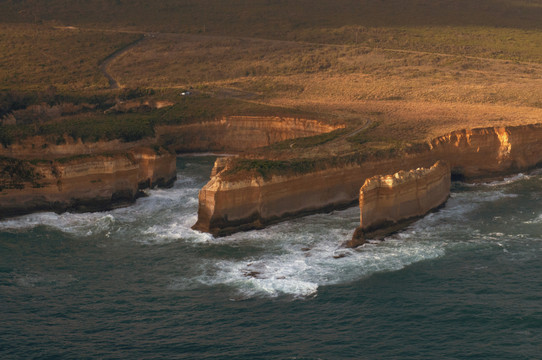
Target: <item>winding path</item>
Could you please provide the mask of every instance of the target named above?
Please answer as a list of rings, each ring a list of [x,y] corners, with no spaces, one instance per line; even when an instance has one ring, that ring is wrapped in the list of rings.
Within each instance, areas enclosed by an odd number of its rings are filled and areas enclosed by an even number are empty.
[[[109,83],[110,89],[116,89],[121,88],[120,83],[108,72],[108,68],[112,61],[121,55],[125,53],[134,47],[144,39],[147,37],[147,34],[143,34],[141,37],[130,43],[124,47],[117,50],[111,54],[102,61],[100,65],[100,69],[103,75],[108,79]]]
[[[468,59],[488,61],[499,63],[508,63],[512,61],[517,64],[534,65],[539,65],[539,62],[531,61],[520,61],[509,59],[501,59],[488,57],[435,52],[404,49],[372,47],[360,45],[344,44],[323,43],[317,42],[270,39],[264,39],[255,37],[223,35],[191,34],[195,37],[233,38],[249,40],[257,40],[278,43],[319,46],[327,46],[339,48],[357,48],[387,52],[423,55],[432,55],[444,57],[459,57]],[[101,62],[100,68],[105,77],[109,80],[111,88],[119,88],[120,84],[107,72],[107,68],[112,61],[117,57],[128,51],[145,38],[167,35],[168,36],[190,36],[184,33],[150,32],[132,30],[108,29],[100,28],[89,28],[69,26],[55,26],[56,29],[65,30],[99,31],[117,33],[142,34],[141,38],[114,52]]]

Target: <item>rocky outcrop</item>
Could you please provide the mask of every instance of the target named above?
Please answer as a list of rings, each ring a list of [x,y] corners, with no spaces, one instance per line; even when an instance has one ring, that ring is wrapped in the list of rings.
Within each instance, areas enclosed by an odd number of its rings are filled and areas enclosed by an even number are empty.
[[[393,232],[414,220],[443,205],[449,196],[451,183],[451,174],[449,164],[440,161],[429,168],[420,168],[408,171],[401,171],[391,175],[384,175],[372,177],[366,180],[359,193],[360,219],[360,226],[356,230],[352,239],[346,246],[355,247],[364,243],[366,238],[375,237],[381,237]]]
[[[536,125],[524,126],[474,129],[458,131],[436,138],[417,150],[388,157],[384,159],[369,159],[363,162],[338,167],[331,166],[324,170],[287,176],[273,176],[269,178],[253,175],[244,179],[234,179],[224,176],[224,172],[218,172],[200,192],[199,200],[198,221],[193,228],[217,235],[223,235],[237,231],[263,227],[282,219],[349,206],[357,201],[360,188],[367,179],[375,175],[395,173],[399,171],[432,166],[438,159],[449,163],[453,175],[460,178],[471,179],[497,176],[534,167],[542,162],[542,126]]]
[[[353,204],[352,193],[359,191],[358,180],[360,176],[359,167],[345,167],[297,176],[275,176],[269,180],[259,177],[236,181],[225,180],[220,173],[213,177],[199,193],[199,201],[198,220],[193,229],[208,232],[220,236],[229,234],[238,231],[259,228],[279,221],[283,219],[323,210],[323,204],[330,209],[343,207]]]
[[[34,175],[32,182],[28,181],[1,189],[0,194],[0,218],[18,215],[43,210],[60,212],[67,211],[92,211],[108,209],[132,202],[139,196],[142,188],[158,185],[166,186],[172,184],[176,177],[176,156],[169,153],[157,153],[152,149],[142,148],[119,154],[107,155],[77,156],[73,158],[59,161],[42,161],[26,164]]]
[[[156,130],[158,143],[178,152],[230,151],[235,152],[268,145],[284,140],[322,134],[345,126],[330,125],[318,121],[298,118],[258,116],[227,116],[218,120],[184,125],[159,126]]]

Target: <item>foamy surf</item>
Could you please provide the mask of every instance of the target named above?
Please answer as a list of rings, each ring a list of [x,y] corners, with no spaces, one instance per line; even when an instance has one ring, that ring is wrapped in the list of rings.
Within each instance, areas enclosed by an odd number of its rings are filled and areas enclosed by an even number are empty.
[[[233,299],[244,299],[252,297],[267,297],[290,296],[294,298],[304,298],[317,295],[318,287],[357,281],[379,272],[399,270],[413,263],[442,256],[445,252],[442,242],[431,242],[424,239],[412,239],[408,242],[395,238],[354,249],[342,248],[342,243],[351,236],[354,228],[359,221],[359,210],[355,207],[342,211],[337,211],[330,214],[319,214],[278,224],[262,230],[240,233],[224,238],[208,240],[215,246],[229,247],[234,243],[239,253],[232,259],[217,259],[213,261],[206,260],[205,270],[192,278],[174,279],[170,288],[191,288],[197,283],[207,286],[228,286],[235,294]],[[245,249],[259,247],[263,250],[256,255],[246,249],[247,256],[239,256]]]
[[[156,189],[147,191],[147,196],[139,199],[131,206],[103,212],[75,213],[68,212],[60,214],[50,212],[36,213],[0,221],[0,230],[7,231],[18,231],[30,229],[39,226],[46,226],[74,236],[83,237],[102,235],[108,238],[112,236],[123,237],[130,236],[136,241],[147,243],[169,242],[185,237],[202,238],[201,234],[191,230],[190,226],[195,223],[198,203],[197,196],[201,184],[194,177],[188,177],[178,174],[179,178],[171,189]]]
[[[449,249],[467,246],[476,247],[483,243],[506,248],[511,238],[504,230],[488,231],[467,225],[469,219],[481,209],[503,202],[503,206],[519,196],[510,190],[516,182],[536,180],[537,176],[520,174],[502,181],[484,184],[456,185],[463,188],[453,192],[445,207],[427,216],[381,242],[373,241],[357,249],[347,249],[340,246],[351,237],[359,222],[359,211],[357,207],[325,214],[319,214],[280,223],[262,230],[239,233],[223,238],[218,238],[190,229],[197,219],[198,192],[207,180],[212,162],[197,164],[187,162],[179,172],[174,188],[149,190],[148,197],[138,199],[134,205],[112,211],[80,214],[63,214],[45,213],[29,215],[0,222],[0,231],[20,231],[39,226],[47,226],[83,240],[87,238],[101,238],[107,243],[130,242],[147,246],[165,245],[175,243],[195,249],[206,256],[195,259],[188,272],[170,275],[169,289],[196,289],[202,286],[224,286],[232,290],[234,299],[287,296],[295,298],[305,298],[317,295],[319,287],[355,282],[381,272],[398,271],[417,262],[431,260],[444,256]],[[534,214],[520,222],[534,226],[542,222],[542,215]],[[495,216],[493,223],[504,221],[500,216]],[[455,238],[465,239],[455,242],[449,240]],[[509,215],[505,221],[515,221]]]
[[[524,173],[518,173],[514,175],[510,176],[504,177],[502,179],[485,182],[462,183],[463,186],[470,187],[500,187],[516,183],[520,181],[533,179],[538,178],[542,175],[542,169],[535,169],[526,174]]]
[[[223,260],[208,264],[211,268],[210,272],[185,281],[195,281],[208,286],[224,285],[233,289],[237,294],[237,298],[243,299],[255,296],[265,296],[274,297],[286,295],[296,298],[302,298],[316,295],[319,287],[357,281],[379,272],[396,271],[416,262],[435,258],[444,255],[442,244],[432,244],[425,242],[412,241],[408,243],[392,239],[373,245],[365,246],[355,250],[349,249],[343,249],[349,254],[337,259],[333,255],[338,246],[339,238],[334,241],[324,240],[309,250],[303,249],[293,250],[289,243],[285,243],[281,254],[269,253],[255,258],[251,257],[239,260]]]

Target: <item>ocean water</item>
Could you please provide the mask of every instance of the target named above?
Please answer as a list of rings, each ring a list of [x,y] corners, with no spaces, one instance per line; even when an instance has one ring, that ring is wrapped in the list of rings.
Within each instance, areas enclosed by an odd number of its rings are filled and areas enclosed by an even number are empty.
[[[107,212],[76,214],[41,213],[0,221],[0,359],[153,359],[162,358],[197,359],[542,359],[542,173],[537,171],[489,183],[472,184],[454,183],[451,197],[443,209],[424,218],[382,242],[372,242],[357,249],[341,249],[341,243],[350,238],[358,222],[359,210],[355,208],[291,220],[265,229],[218,238],[189,229],[196,220],[198,190],[207,181],[214,159],[210,157],[178,158],[178,180],[172,189],[152,190],[132,206]]]

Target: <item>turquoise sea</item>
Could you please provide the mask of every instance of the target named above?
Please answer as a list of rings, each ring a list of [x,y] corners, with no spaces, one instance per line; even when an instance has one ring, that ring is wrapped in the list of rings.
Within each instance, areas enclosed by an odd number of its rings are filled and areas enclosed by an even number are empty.
[[[493,182],[472,184],[454,183],[452,194],[445,207],[381,242],[372,242],[354,250],[339,247],[351,236],[359,221],[359,209],[354,208],[296,219],[260,230],[219,238],[190,230],[196,219],[198,190],[207,182],[214,158],[210,157],[178,158],[178,180],[172,189],[153,190],[130,207],[105,212],[78,214],[41,213],[0,221],[0,359],[515,359],[542,359],[542,172],[536,171]]]

